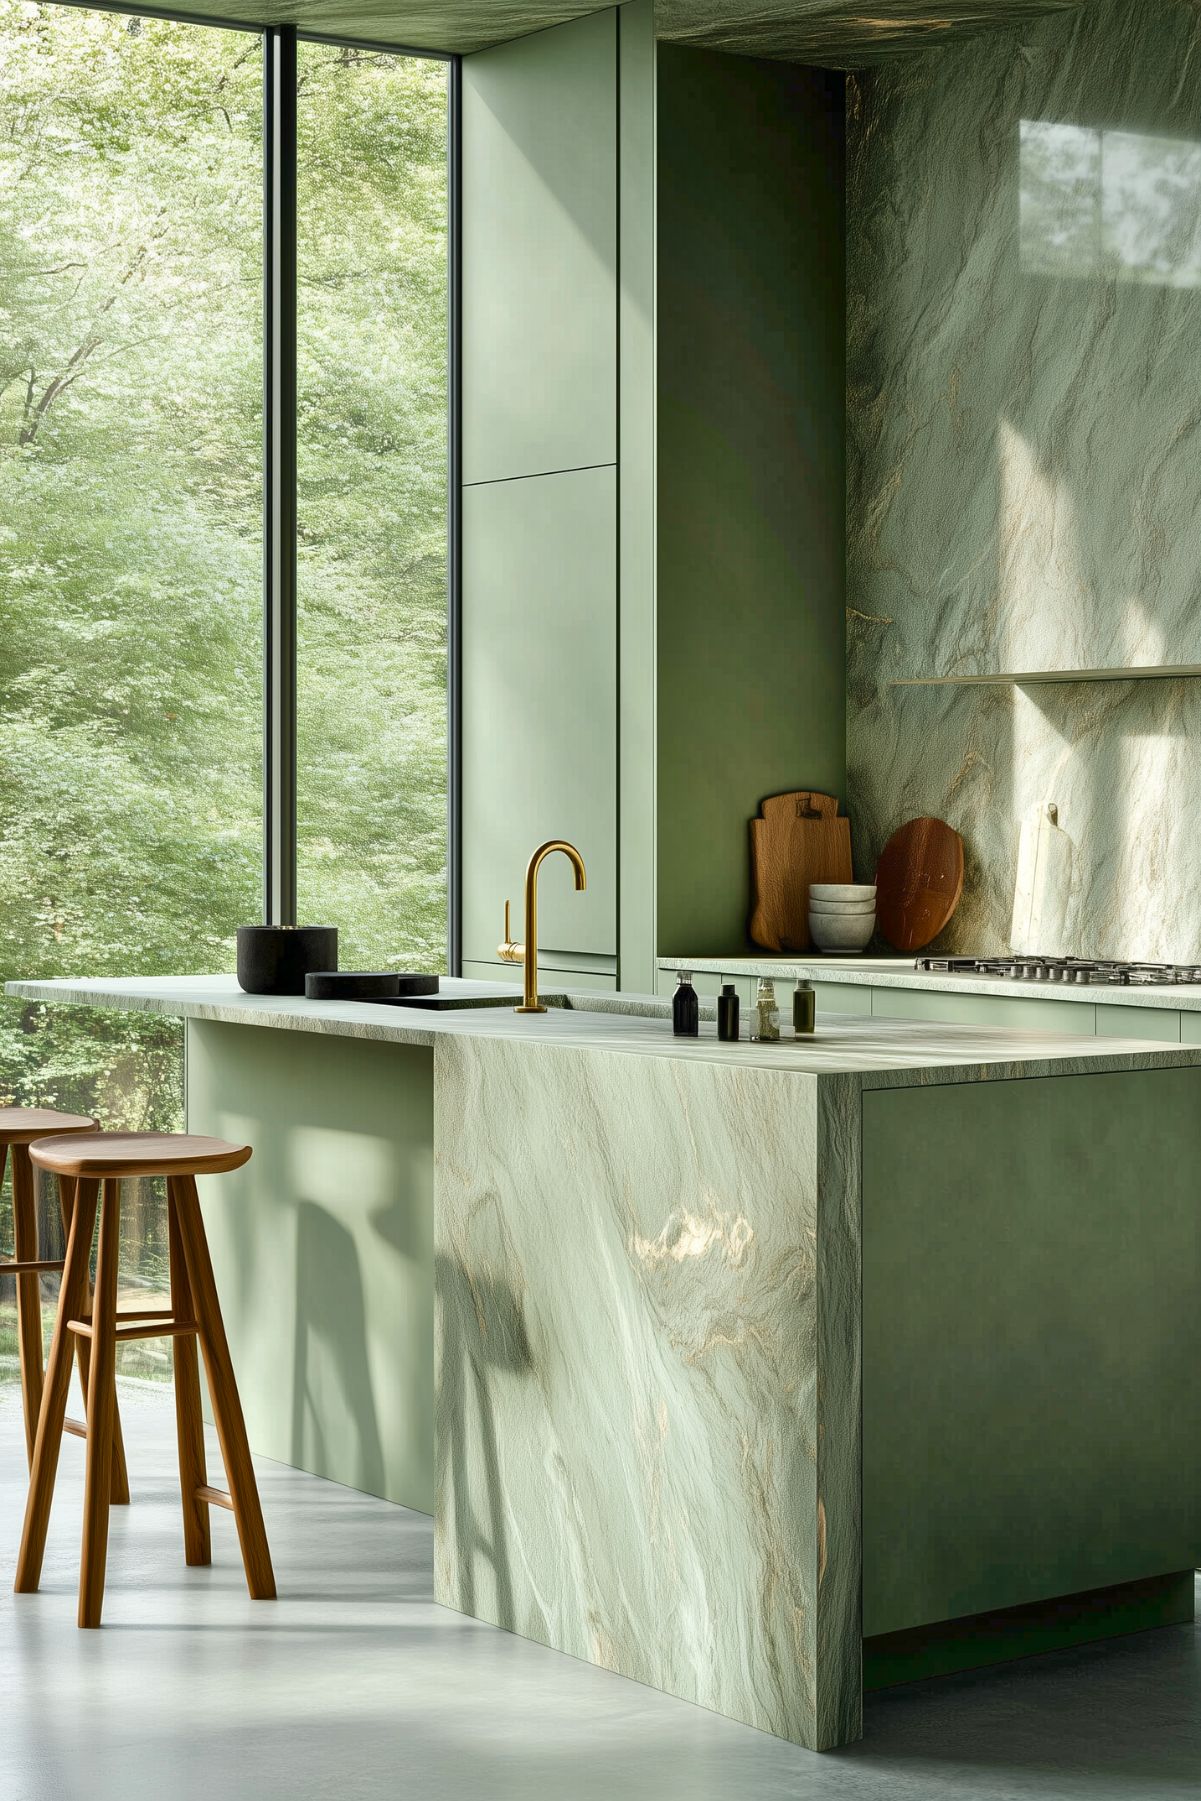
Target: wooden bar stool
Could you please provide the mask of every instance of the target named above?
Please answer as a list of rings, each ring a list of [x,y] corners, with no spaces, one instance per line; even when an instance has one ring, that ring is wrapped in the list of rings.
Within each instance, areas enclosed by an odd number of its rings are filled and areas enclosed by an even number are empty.
[[[275,1584],[255,1478],[196,1191],[195,1175],[231,1171],[248,1161],[252,1149],[212,1138],[160,1133],[101,1134],[44,1139],[30,1149],[34,1164],[76,1181],[76,1197],[36,1439],[15,1590],[26,1594],[38,1588],[53,1494],[74,1339],[90,1343],[85,1501],[78,1620],[80,1627],[99,1627],[102,1612],[108,1530],[109,1488],[106,1480],[115,1420],[115,1362],[118,1342],[165,1335],[174,1338],[174,1379],[186,1563],[197,1566],[210,1563],[209,1506],[227,1507],[234,1513],[249,1592],[254,1599],[274,1599]],[[167,1179],[171,1300],[170,1310],[117,1312],[121,1180],[152,1175]],[[211,1401],[229,1485],[228,1494],[207,1482],[196,1340],[203,1351]],[[88,1258],[102,1181],[103,1193],[94,1302],[86,1303]]]
[[[28,1462],[32,1464],[44,1379],[40,1277],[43,1272],[63,1271],[64,1262],[40,1257],[33,1169],[30,1158],[30,1143],[49,1135],[95,1133],[96,1120],[47,1108],[16,1107],[0,1109],[0,1182],[11,1153],[14,1236],[14,1259],[0,1262],[0,1273],[16,1277],[19,1356]],[[129,1490],[119,1415],[114,1411],[110,1500],[116,1504],[128,1504]],[[75,1203],[75,1179],[63,1173],[57,1178],[64,1237],[68,1239]],[[86,1408],[88,1381],[88,1353],[82,1342],[78,1348],[79,1373]],[[85,1423],[64,1418],[65,1431],[86,1438]],[[86,1267],[84,1274],[85,1306],[92,1304]]]

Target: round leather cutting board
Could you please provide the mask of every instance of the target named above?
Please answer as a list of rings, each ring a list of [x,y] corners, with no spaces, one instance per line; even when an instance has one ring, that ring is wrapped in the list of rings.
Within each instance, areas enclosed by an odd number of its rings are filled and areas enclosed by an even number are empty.
[[[963,841],[959,834],[941,820],[923,816],[903,826],[887,841],[877,867],[877,928],[887,943],[899,951],[916,952],[931,943],[945,927],[956,910],[962,891],[964,871]]]

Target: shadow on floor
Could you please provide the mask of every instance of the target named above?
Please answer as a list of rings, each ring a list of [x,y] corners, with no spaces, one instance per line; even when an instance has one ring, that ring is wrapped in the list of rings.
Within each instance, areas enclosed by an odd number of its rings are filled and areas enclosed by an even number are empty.
[[[863,1779],[886,1766],[896,1794],[961,1796],[972,1801],[1008,1801],[1020,1796],[1134,1801],[1201,1792],[1201,1629],[1174,1625],[1099,1644],[1026,1659],[1012,1665],[908,1685],[868,1697],[864,1741],[824,1759]],[[871,1785],[862,1792],[872,1796],[886,1792]],[[858,1788],[828,1790],[858,1796]]]
[[[182,1562],[172,1400],[142,1385],[122,1390],[136,1501],[111,1536],[105,1631],[79,1634],[74,1620],[83,1463],[78,1446],[65,1446],[42,1593],[15,1598],[0,1581],[0,1795],[32,1801],[161,1801],[165,1772],[173,1801],[287,1795],[294,1801],[353,1795],[355,1801],[477,1801],[979,1801],[1173,1801],[1198,1794],[1201,1768],[1201,1634],[1181,1626],[877,1694],[868,1701],[864,1742],[821,1757],[432,1603],[432,1521],[405,1510],[266,1461],[257,1466],[282,1598],[269,1606],[247,1600],[231,1521],[216,1524],[212,1570],[188,1570]],[[19,1397],[0,1385],[0,1577],[13,1568],[26,1478]],[[491,1507],[500,1490],[483,1485],[476,1531],[483,1561],[502,1522]],[[461,1371],[467,1403],[474,1406],[472,1375]]]

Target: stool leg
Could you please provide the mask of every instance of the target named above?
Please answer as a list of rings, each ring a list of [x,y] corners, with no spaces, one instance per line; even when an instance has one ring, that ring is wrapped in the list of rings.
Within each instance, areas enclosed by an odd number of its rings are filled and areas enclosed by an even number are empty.
[[[119,1407],[114,1403],[113,1462],[110,1500],[113,1505],[129,1505],[130,1494]],[[75,1178],[59,1175],[58,1180],[60,1203],[65,1239],[69,1241],[71,1220],[75,1199]],[[80,1337],[75,1337],[75,1347],[80,1383],[86,1416],[90,1359],[89,1343]],[[85,1277],[85,1287],[79,1317],[88,1318],[92,1307],[91,1281]]]
[[[254,1599],[275,1599],[276,1587],[240,1401],[220,1310],[194,1178],[185,1175],[171,1181],[213,1409],[235,1517],[249,1592]]]
[[[207,1476],[197,1343],[196,1336],[173,1339],[173,1368],[186,1563],[194,1567],[211,1563],[209,1505],[198,1492],[207,1485]],[[172,1313],[177,1322],[196,1319],[174,1191],[176,1183],[168,1181],[169,1252]]]
[[[24,1525],[14,1586],[17,1593],[32,1593],[38,1589],[58,1463],[73,1357],[72,1337],[66,1324],[81,1313],[87,1280],[99,1185],[95,1180],[81,1180],[78,1184],[41,1409],[39,1415]]]
[[[19,1351],[28,1460],[31,1469],[43,1387],[43,1345],[40,1274],[34,1270],[16,1276]],[[35,1196],[32,1167],[27,1144],[12,1144],[12,1191],[15,1259],[37,1261],[39,1254]]]
[[[81,1628],[99,1628],[102,1613],[107,1549],[115,1403],[116,1313],[120,1218],[120,1180],[105,1178],[93,1309],[87,1422],[88,1426],[83,1535],[79,1596],[78,1623]]]

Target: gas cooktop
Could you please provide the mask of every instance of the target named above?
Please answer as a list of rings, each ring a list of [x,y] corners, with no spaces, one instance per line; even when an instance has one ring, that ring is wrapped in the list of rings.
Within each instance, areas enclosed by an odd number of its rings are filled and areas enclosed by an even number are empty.
[[[995,977],[1027,983],[1137,987],[1201,984],[1201,965],[1185,965],[1027,956],[986,958],[929,956],[916,959],[915,968],[925,973]]]

